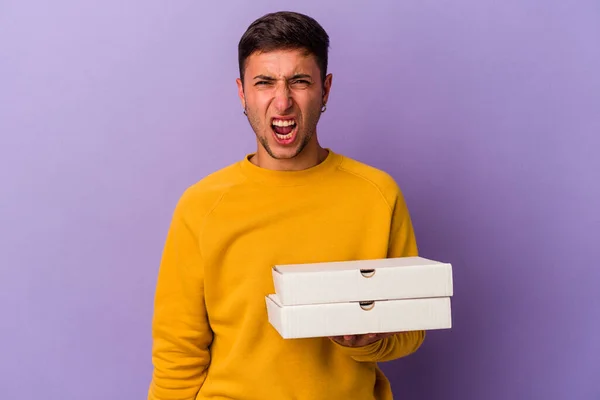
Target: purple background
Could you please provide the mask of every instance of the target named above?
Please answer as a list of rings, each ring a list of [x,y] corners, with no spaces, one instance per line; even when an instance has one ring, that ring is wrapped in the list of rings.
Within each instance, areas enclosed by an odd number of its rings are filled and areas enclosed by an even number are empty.
[[[325,2],[240,1],[218,2],[141,0],[107,1],[60,0],[55,2],[4,0],[0,4],[0,328],[0,398],[8,400],[128,400],[145,398],[150,376],[150,327],[155,279],[162,247],[175,202],[187,185],[254,150],[254,139],[236,96],[236,44],[250,21],[269,11],[292,8],[315,16],[330,33],[332,41],[330,66],[334,76],[331,99],[319,129],[323,145],[389,171],[400,183],[412,213],[423,256],[452,261],[455,275],[454,329],[432,332],[416,355],[384,365],[398,399],[499,400],[600,399],[600,289],[600,160],[600,3],[596,1],[431,1]]]

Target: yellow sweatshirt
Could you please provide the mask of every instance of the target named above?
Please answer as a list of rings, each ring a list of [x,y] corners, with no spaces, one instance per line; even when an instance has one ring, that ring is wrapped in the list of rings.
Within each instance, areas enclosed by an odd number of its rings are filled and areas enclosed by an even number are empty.
[[[259,168],[246,158],[206,177],[188,189],[177,204],[166,241],[157,282],[153,326],[153,371],[148,400],[232,399],[239,400],[385,400],[393,399],[389,382],[376,363],[399,358],[413,353],[423,342],[425,331],[406,332],[361,348],[344,347],[327,338],[282,339],[268,321],[265,296],[274,292],[271,270],[273,265],[408,256],[418,255],[410,217],[399,187],[387,173],[331,151],[320,165],[301,171],[276,171]]]

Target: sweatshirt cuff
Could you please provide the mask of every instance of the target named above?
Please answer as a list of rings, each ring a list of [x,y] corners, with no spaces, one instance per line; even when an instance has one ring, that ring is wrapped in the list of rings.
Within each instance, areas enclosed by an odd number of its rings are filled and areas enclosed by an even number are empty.
[[[355,347],[351,347],[342,345],[332,339],[331,339],[337,348],[345,354],[351,357],[355,357],[362,358],[377,354],[381,349],[386,339],[381,339],[375,342],[365,346]]]

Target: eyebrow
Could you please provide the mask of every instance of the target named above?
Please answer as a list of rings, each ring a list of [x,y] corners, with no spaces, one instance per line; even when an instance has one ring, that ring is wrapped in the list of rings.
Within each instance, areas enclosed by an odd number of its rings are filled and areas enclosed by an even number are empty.
[[[255,81],[257,79],[269,81],[275,81],[276,79],[272,77],[265,75],[258,75],[254,77]],[[297,79],[308,78],[310,79],[312,77],[308,74],[296,74],[289,78],[291,80]]]

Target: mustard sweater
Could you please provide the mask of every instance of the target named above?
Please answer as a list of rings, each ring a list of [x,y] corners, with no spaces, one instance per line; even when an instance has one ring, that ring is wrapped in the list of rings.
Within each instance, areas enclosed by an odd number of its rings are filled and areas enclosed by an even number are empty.
[[[157,282],[153,326],[153,371],[148,400],[230,399],[241,400],[387,400],[392,398],[389,382],[376,363],[403,357],[416,351],[424,339],[424,331],[402,333],[361,348],[342,347],[328,338],[282,339],[268,321],[265,296],[274,292],[271,271],[272,265],[380,258],[417,255],[417,248],[408,210],[396,182],[387,173],[331,151],[320,165],[301,171],[276,171],[259,168],[246,158],[208,176],[188,189],[177,204],[166,241]]]

